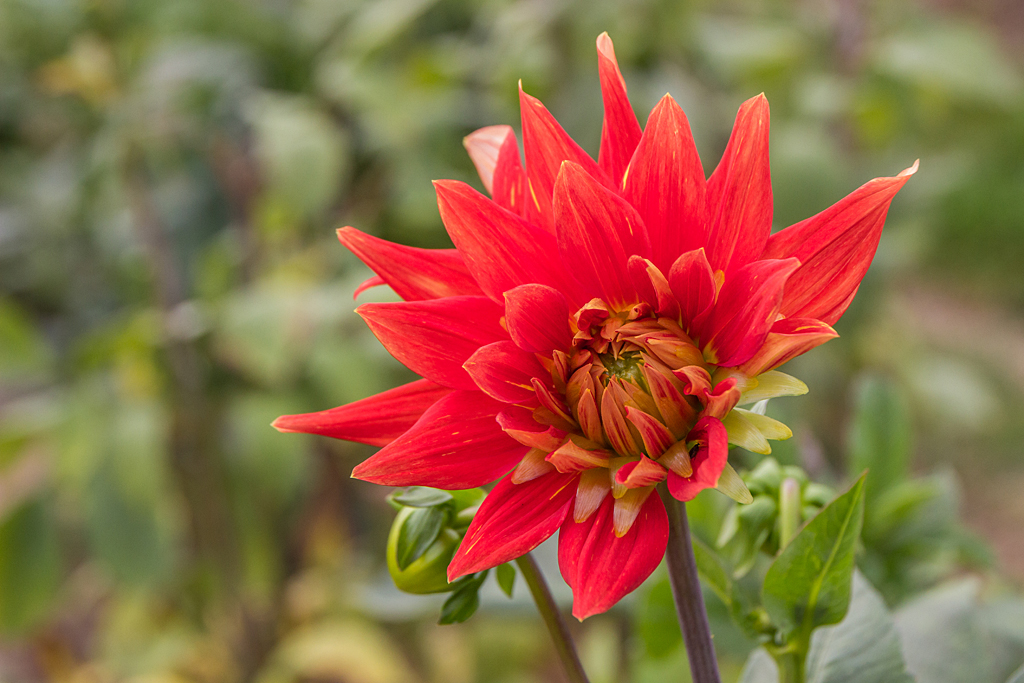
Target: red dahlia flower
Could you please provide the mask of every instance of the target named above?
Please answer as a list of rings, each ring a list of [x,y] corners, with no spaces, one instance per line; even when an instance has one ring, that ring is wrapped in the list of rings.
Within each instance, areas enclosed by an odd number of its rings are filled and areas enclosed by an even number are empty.
[[[708,180],[705,176],[684,113],[668,94],[657,104],[642,130],[629,103],[610,39],[603,33],[597,42],[605,118],[597,163],[573,141],[538,100],[520,91],[525,170],[510,126],[490,126],[468,136],[465,143],[491,198],[458,181],[435,181],[441,217],[456,249],[426,250],[392,244],[347,227],[338,231],[340,240],[378,274],[359,289],[387,283],[405,301],[363,305],[357,310],[390,353],[424,379],[330,411],[278,418],[277,429],[325,435],[384,447],[352,472],[359,479],[392,486],[422,485],[448,489],[475,488],[499,480],[482,504],[449,568],[449,579],[490,568],[525,554],[559,530],[559,563],[574,596],[573,614],[580,619],[604,611],[643,582],[664,555],[668,533],[666,510],[654,487],[664,480],[675,498],[687,502],[703,489],[721,486],[737,498],[749,496],[727,462],[729,444],[768,454],[768,440],[790,437],[787,426],[741,406],[777,396],[805,393],[806,385],[775,368],[837,335],[832,328],[851,301],[874,255],[890,202],[917,166],[891,178],[874,179],[820,214],[771,235],[772,205],[768,152],[769,108],[763,94],[742,104],[723,158]]]

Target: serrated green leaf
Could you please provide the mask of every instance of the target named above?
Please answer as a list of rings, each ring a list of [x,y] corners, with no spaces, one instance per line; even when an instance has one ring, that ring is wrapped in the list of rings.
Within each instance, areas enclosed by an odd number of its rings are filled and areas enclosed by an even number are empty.
[[[516,575],[515,567],[511,563],[506,563],[496,567],[496,579],[499,586],[504,593],[510,598],[512,598]]]
[[[405,569],[414,561],[423,555],[438,537],[448,516],[448,511],[443,508],[435,507],[416,508],[408,518],[400,531],[397,544],[396,557],[397,564],[401,570]]]
[[[400,492],[398,492],[391,497],[395,502],[403,506],[410,507],[431,507],[444,504],[453,500],[452,494],[444,490],[427,487],[415,486],[407,488]]]
[[[805,639],[815,627],[841,622],[846,613],[850,602],[855,546],[862,524],[864,504],[864,475],[851,488],[826,507],[804,527],[772,563],[766,575],[763,590],[763,604],[775,624],[784,631],[801,631]]]

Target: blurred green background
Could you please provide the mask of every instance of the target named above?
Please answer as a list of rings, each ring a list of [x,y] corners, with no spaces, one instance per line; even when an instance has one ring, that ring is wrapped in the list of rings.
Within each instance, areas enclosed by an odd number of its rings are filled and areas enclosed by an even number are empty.
[[[771,152],[777,229],[821,210],[872,177],[894,174],[921,158],[921,170],[896,199],[874,264],[835,341],[790,365],[812,393],[771,408],[797,435],[775,453],[830,484],[842,481],[861,376],[887,377],[908,417],[913,470],[941,483],[940,525],[969,528],[986,543],[891,551],[921,570],[907,574],[876,544],[868,572],[893,608],[968,565],[1001,591],[1024,580],[1024,230],[1024,6],[1017,0],[728,0],[600,0],[0,0],[0,681],[446,683],[560,681],[556,663],[522,586],[511,604],[493,592],[469,624],[435,627],[438,600],[406,598],[390,587],[382,549],[392,515],[383,489],[349,479],[348,473],[372,448],[275,432],[268,425],[277,415],[330,408],[409,379],[353,313],[352,291],[369,273],[333,236],[345,223],[390,240],[425,247],[448,246],[429,180],[454,177],[481,186],[461,145],[462,136],[483,125],[518,122],[517,79],[544,102],[583,146],[596,155],[602,121],[594,39],[603,30],[611,34],[639,119],[668,91],[685,107],[708,173],[718,161],[739,102],[764,90],[772,106]],[[657,580],[610,614],[590,619],[577,630],[594,682],[674,680],[685,668],[663,591]],[[721,630],[719,649],[740,664],[750,644]],[[378,288],[361,300],[392,296]]]

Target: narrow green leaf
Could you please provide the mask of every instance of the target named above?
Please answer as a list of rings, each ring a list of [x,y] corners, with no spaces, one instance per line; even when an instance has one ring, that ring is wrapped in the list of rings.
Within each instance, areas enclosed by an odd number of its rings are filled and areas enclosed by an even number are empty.
[[[396,557],[397,564],[401,570],[406,569],[410,564],[423,555],[438,537],[448,516],[448,511],[438,507],[426,507],[416,509],[407,519],[400,531],[397,544]]]
[[[865,496],[872,503],[881,493],[906,479],[909,473],[909,462],[911,450],[911,427],[908,408],[902,394],[894,383],[883,377],[869,375],[861,379],[857,391],[855,413],[849,436],[850,451],[848,463],[850,476],[857,476],[866,469],[868,473]]]
[[[516,575],[515,567],[511,563],[506,563],[496,567],[496,579],[499,586],[504,593],[510,598],[512,598]]]
[[[862,524],[864,504],[864,474],[851,488],[826,507],[804,527],[774,561],[766,574],[763,590],[763,604],[775,624],[785,631],[802,630],[807,638],[815,627],[841,622],[846,613],[850,602],[855,546]]]
[[[60,585],[61,571],[61,554],[53,515],[42,500],[37,499],[26,503],[6,516],[0,523],[0,631],[9,634],[21,632],[30,627],[45,616]]]
[[[453,500],[452,494],[444,490],[427,487],[415,486],[406,489],[393,495],[392,498],[395,502],[407,507],[431,507],[443,504]]]
[[[693,537],[693,550],[699,575],[723,602],[728,606],[732,600],[733,583],[722,561],[715,552],[698,538]]]

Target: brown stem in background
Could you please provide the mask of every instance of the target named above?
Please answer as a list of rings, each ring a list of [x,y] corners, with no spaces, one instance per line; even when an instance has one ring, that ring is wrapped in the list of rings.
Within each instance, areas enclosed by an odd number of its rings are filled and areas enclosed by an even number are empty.
[[[164,226],[152,197],[144,154],[139,145],[130,145],[124,160],[123,181],[133,215],[133,224],[152,270],[155,294],[163,314],[166,356],[168,364],[171,401],[170,454],[171,467],[186,505],[193,549],[200,561],[214,570],[223,586],[230,592],[236,587],[239,570],[231,517],[226,501],[226,487],[217,445],[219,416],[207,397],[207,381],[204,360],[194,340],[177,333],[172,322],[186,298],[186,289]]]

